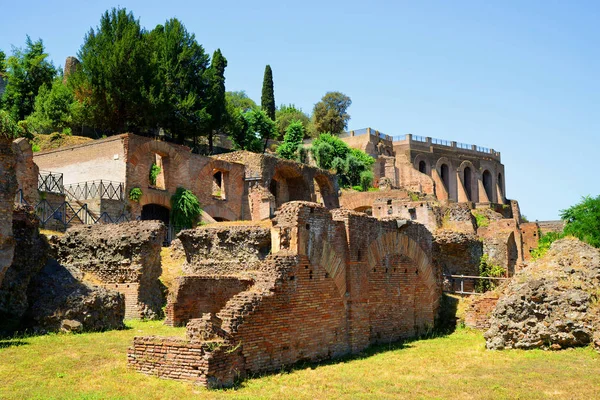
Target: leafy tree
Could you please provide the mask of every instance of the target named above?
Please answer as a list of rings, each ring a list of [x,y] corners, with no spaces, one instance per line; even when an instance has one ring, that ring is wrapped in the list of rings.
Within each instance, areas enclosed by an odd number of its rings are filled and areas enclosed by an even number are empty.
[[[320,102],[316,103],[313,110],[313,124],[316,132],[329,132],[335,134],[341,134],[347,126],[350,116],[347,112],[348,107],[352,104],[350,97],[347,96],[340,92],[327,92]]]
[[[266,65],[264,75],[262,91],[261,100],[261,108],[271,120],[275,121],[276,117],[275,113],[276,111],[273,80],[272,71],[270,65]]]
[[[250,110],[258,107],[256,103],[246,95],[245,91],[235,91],[233,92],[226,92],[226,99],[227,105],[240,110],[243,112],[246,112]]]
[[[45,52],[44,46],[41,38],[34,42],[27,36],[25,49],[13,49],[13,55],[5,62],[0,63],[6,66],[5,78],[7,82],[5,90],[2,99],[2,107],[8,111],[12,119],[16,121],[24,120],[33,110],[36,96],[43,85],[51,85],[52,81],[56,74],[56,70],[53,64],[47,60],[48,56]]]
[[[284,142],[277,148],[277,152],[282,158],[291,159],[298,159],[298,151],[302,143],[304,136],[304,129],[301,121],[292,121],[289,125],[285,134],[284,138]]]
[[[11,139],[17,138],[23,134],[22,128],[17,125],[8,112],[4,110],[0,110],[0,137]]]
[[[208,135],[209,151],[212,155],[213,147],[213,133],[224,129],[228,117],[225,87],[225,79],[224,72],[227,65],[227,61],[219,49],[214,52],[210,68],[207,73],[209,84],[209,100],[207,109],[210,116],[209,130]]]
[[[360,182],[361,190],[363,191],[367,191],[371,187],[373,182],[374,176],[373,172],[370,170],[365,170],[360,173]]]
[[[3,76],[6,71],[6,55],[1,49],[0,52],[0,79],[2,74]]]
[[[263,110],[252,110],[242,114],[247,124],[247,128],[246,137],[250,138],[255,137],[266,143],[262,150],[264,152],[269,138],[274,137],[276,130],[275,122],[269,118]],[[257,151],[254,139],[250,139],[249,142],[253,144],[253,151]],[[260,147],[258,151],[261,151]]]
[[[367,154],[360,150],[350,148],[347,144],[337,137],[331,134],[323,133],[313,142],[312,151],[318,167],[326,169],[335,170],[341,187],[360,186],[370,186],[372,182],[373,176],[371,172],[371,168],[375,160]]]
[[[564,232],[567,235],[571,235],[595,247],[600,247],[600,195],[596,197],[587,196],[582,198],[580,202],[573,206],[565,210],[561,210],[560,215],[562,219],[566,221]]]
[[[81,104],[76,100],[74,95],[70,88],[62,82],[62,78],[58,77],[53,81],[51,86],[43,85],[35,99],[34,111],[26,120],[28,128],[32,132],[42,133],[54,131],[59,131],[77,125],[81,122]]]
[[[106,11],[102,16],[98,27],[89,31],[78,54],[81,64],[80,70],[73,79],[77,98],[89,107],[89,124],[108,133],[120,133],[126,131],[138,132],[146,130],[149,123],[156,120],[150,100],[149,88],[153,77],[153,67],[147,34],[132,13],[120,8],[113,8],[110,12]]]
[[[203,132],[209,118],[206,101],[208,89],[208,80],[204,77],[208,67],[209,58],[202,46],[195,40],[195,35],[188,32],[183,24],[178,19],[170,19],[163,25],[159,25],[149,34],[149,40],[152,51],[152,63],[155,70],[150,99],[154,109],[154,123],[173,135],[181,144],[186,136],[195,138]]]
[[[277,130],[280,137],[284,136],[286,132],[289,125],[294,121],[300,121],[304,127],[305,137],[310,136],[311,132],[310,131],[312,127],[309,116],[300,109],[297,108],[292,104],[288,105],[281,105],[276,111],[276,120]]]

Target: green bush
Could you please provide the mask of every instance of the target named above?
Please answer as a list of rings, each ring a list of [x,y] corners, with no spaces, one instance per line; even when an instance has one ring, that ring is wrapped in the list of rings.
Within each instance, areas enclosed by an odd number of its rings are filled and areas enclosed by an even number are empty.
[[[505,276],[506,272],[505,268],[491,263],[488,255],[484,254],[480,259],[479,272],[480,277],[501,277]],[[476,291],[482,293],[493,289],[498,285],[497,281],[491,280],[479,279],[476,286]]]
[[[135,187],[131,189],[129,193],[129,198],[130,200],[138,203],[142,195],[143,194],[141,189],[137,187]]]
[[[179,187],[171,198],[171,220],[173,225],[179,228],[191,228],[195,226],[202,212],[199,200],[192,192],[182,187]]]
[[[32,151],[34,152],[38,152],[42,149],[41,148],[38,144],[34,143],[32,145]]]
[[[10,117],[9,113],[4,110],[0,110],[0,136],[7,138],[14,139],[18,137],[22,136],[23,132],[22,128]]]
[[[485,215],[479,212],[475,211],[471,212],[474,216],[478,227],[485,227],[489,226],[490,220],[489,222],[489,218]]]
[[[157,178],[161,172],[161,168],[155,163],[153,163],[150,170],[149,175],[149,181],[152,186],[155,186],[156,184]]]
[[[571,235],[595,247],[600,248],[600,195],[594,198],[590,196],[583,197],[581,201],[575,205],[565,210],[561,210],[561,218],[566,221],[564,232],[567,235]]]
[[[537,248],[531,250],[530,254],[534,260],[538,259],[545,255],[548,250],[553,242],[562,238],[566,236],[563,232],[548,232],[545,234],[540,234]]]
[[[360,173],[360,186],[362,187],[362,191],[368,191],[369,189],[372,185],[374,177],[373,172],[370,170],[365,170]]]

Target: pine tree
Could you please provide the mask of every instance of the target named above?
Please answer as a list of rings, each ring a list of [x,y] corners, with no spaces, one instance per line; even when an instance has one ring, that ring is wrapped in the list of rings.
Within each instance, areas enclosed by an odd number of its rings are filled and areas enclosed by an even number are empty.
[[[214,132],[222,129],[227,121],[227,108],[225,86],[225,79],[224,72],[227,65],[227,61],[218,48],[214,53],[210,67],[208,71],[209,89],[209,94],[210,98],[208,103],[207,110],[210,115],[210,120],[208,136],[209,148],[209,153],[212,154],[213,150],[213,136]]]
[[[276,117],[275,118],[276,105],[275,107],[274,89],[272,71],[270,65],[266,65],[265,70],[263,84],[261,100],[261,108],[267,115],[271,120],[275,121]]]

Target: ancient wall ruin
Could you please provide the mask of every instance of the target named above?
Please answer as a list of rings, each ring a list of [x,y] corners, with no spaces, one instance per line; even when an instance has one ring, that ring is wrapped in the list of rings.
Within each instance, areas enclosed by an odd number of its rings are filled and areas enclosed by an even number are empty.
[[[231,385],[233,377],[261,371],[272,371],[301,360],[319,360],[359,351],[372,343],[392,341],[416,335],[432,327],[436,319],[441,293],[441,271],[431,262],[432,234],[421,225],[399,220],[382,221],[354,212],[342,210],[331,211],[314,203],[292,202],[282,206],[271,228],[271,254],[251,267],[231,265],[221,277],[227,281],[235,278],[253,281],[247,289],[234,294],[239,288],[229,291],[233,294],[218,312],[209,314],[218,304],[211,301],[203,303],[204,316],[188,321],[188,339],[184,341],[154,338],[136,338],[128,354],[129,366],[141,372],[178,379],[186,379],[210,386]],[[193,255],[203,248],[207,251],[214,238],[207,243],[207,235],[199,234],[181,240],[189,263],[202,263]],[[202,286],[208,277],[182,278],[183,286]],[[221,261],[217,260],[212,271],[222,271]],[[210,271],[211,265],[201,264],[199,270]],[[208,229],[201,227],[196,232]]]
[[[12,262],[14,254],[14,241],[12,233],[12,224],[13,208],[17,184],[15,172],[15,156],[12,149],[12,140],[5,137],[0,132],[0,284],[1,284],[5,274]]]
[[[29,204],[34,206],[39,202],[40,198],[38,190],[38,179],[39,169],[33,160],[33,153],[32,148],[27,139],[23,138],[19,138],[14,141],[12,145],[13,153],[15,154],[16,162],[15,171],[18,185],[18,189],[22,191],[23,199]]]
[[[62,265],[75,268],[88,275],[89,280],[105,287],[122,293],[125,297],[126,318],[161,318],[164,300],[161,285],[158,279],[161,274],[160,250],[166,234],[164,225],[156,221],[138,221],[119,224],[105,224],[71,227],[64,236],[56,238],[53,246],[56,260]]]

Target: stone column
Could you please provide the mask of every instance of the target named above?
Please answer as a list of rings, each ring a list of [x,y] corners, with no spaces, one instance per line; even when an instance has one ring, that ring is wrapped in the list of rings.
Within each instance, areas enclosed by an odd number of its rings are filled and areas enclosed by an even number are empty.
[[[0,133],[0,285],[7,270],[11,265],[13,260],[15,243],[12,230],[12,224],[14,201],[17,188],[17,182],[15,172],[15,157],[12,148],[12,140],[8,138],[4,137]]]

